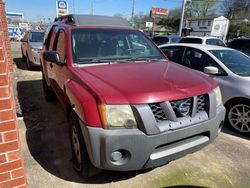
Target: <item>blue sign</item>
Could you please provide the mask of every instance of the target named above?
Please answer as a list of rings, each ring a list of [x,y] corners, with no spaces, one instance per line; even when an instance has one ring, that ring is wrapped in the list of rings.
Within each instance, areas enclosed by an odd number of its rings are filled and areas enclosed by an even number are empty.
[[[67,2],[65,1],[57,1],[58,9],[65,9],[66,11],[67,7]]]

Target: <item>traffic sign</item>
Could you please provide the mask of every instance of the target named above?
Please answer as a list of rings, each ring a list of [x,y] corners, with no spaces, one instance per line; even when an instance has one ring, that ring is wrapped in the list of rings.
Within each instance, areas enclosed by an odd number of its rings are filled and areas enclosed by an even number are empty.
[[[67,15],[69,11],[68,10],[68,3],[65,1],[59,0],[61,1],[56,1],[56,9],[57,17],[65,15]]]

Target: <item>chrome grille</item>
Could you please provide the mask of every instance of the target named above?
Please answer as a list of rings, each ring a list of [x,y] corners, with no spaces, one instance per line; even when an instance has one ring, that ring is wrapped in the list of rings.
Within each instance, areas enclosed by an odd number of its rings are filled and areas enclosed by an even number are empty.
[[[154,104],[149,104],[150,107],[152,111],[157,122],[158,122],[162,121],[167,120],[167,119],[160,105],[160,103],[152,103]]]
[[[197,104],[196,113],[198,113],[204,111],[205,111],[206,104],[206,100],[205,95],[199,95],[201,96],[197,96]]]

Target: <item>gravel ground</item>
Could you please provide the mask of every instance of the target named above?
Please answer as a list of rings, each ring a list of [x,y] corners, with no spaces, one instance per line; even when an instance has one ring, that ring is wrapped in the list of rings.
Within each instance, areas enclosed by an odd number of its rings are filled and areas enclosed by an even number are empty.
[[[250,184],[250,139],[236,134],[225,128],[213,143],[201,150],[165,165],[151,170],[131,172],[114,172],[106,171],[94,178],[86,179],[81,178],[72,168],[70,151],[67,119],[63,110],[58,102],[48,103],[43,99],[42,90],[41,73],[39,69],[31,71],[26,70],[26,65],[21,60],[20,47],[20,43],[12,43],[13,55],[13,60],[17,64],[12,75],[13,79],[14,94],[16,99],[18,116],[19,116],[19,130],[25,165],[28,187],[57,187],[68,187],[109,187],[113,188],[128,187],[187,187],[238,188],[248,188]]]

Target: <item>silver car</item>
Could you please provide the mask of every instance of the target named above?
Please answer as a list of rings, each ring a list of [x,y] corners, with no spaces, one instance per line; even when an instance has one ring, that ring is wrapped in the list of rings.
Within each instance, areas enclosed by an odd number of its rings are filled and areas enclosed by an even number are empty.
[[[22,42],[21,47],[22,57],[23,61],[26,61],[28,70],[29,69],[32,69],[34,65],[35,66],[40,66],[39,55],[40,52],[42,48],[42,44],[44,35],[45,32],[41,30],[32,30],[27,32],[26,33],[21,41]]]
[[[250,57],[236,50],[228,48],[217,46],[210,45],[192,44],[168,44],[159,46],[169,59],[175,62],[185,66],[208,74],[216,80],[221,88],[222,98],[223,101],[227,110],[226,116],[225,123],[235,130],[246,135],[250,135]]]

